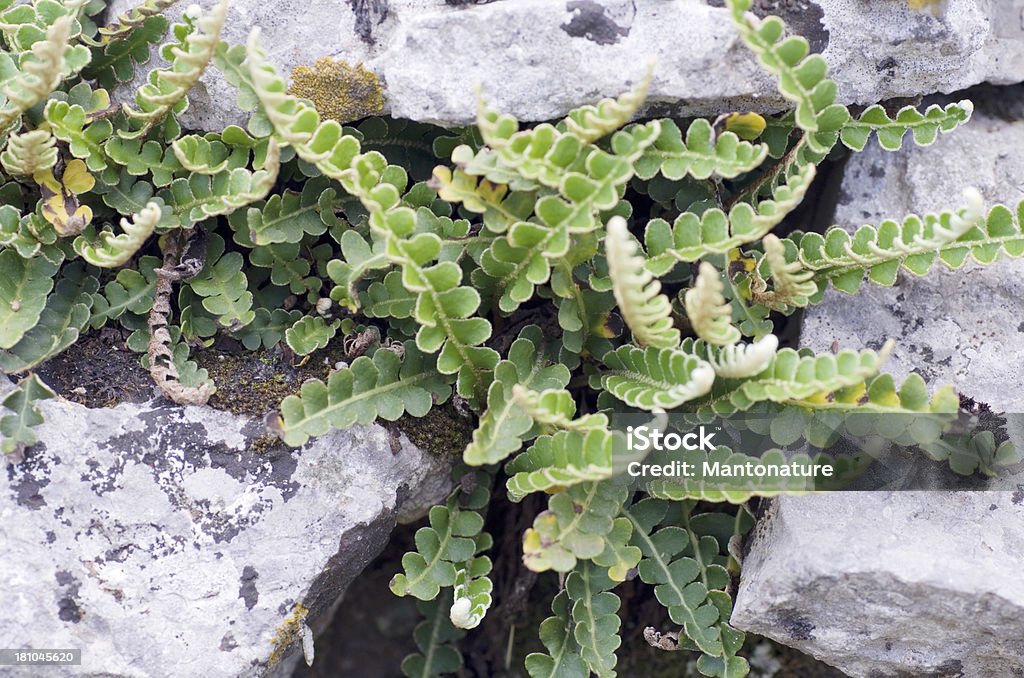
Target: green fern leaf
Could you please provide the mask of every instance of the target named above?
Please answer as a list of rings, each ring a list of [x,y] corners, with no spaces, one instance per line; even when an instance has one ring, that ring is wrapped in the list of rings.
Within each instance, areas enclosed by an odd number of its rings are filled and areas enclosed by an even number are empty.
[[[202,298],[202,304],[205,309],[216,316],[222,327],[237,329],[248,325],[256,316],[252,310],[253,296],[248,290],[248,282],[242,270],[244,263],[243,255],[234,251],[222,255],[225,246],[222,238],[216,235],[211,235],[207,247],[206,264],[201,272],[188,283],[192,290]]]
[[[552,616],[541,622],[539,629],[540,639],[548,653],[530,653],[525,660],[525,666],[531,678],[588,678],[590,673],[580,655],[580,648],[574,637],[568,593],[564,590],[556,594],[551,603]]]
[[[140,139],[129,140],[114,135],[103,144],[103,149],[107,157],[115,163],[124,167],[131,176],[152,175],[153,184],[159,187],[168,186],[174,179],[176,174],[185,169],[178,160],[172,150],[164,147],[160,142],[153,140],[144,142]]]
[[[441,403],[451,392],[430,358],[417,350],[411,342],[405,342],[405,359],[386,349],[378,349],[372,357],[360,356],[348,367],[332,373],[325,383],[319,380],[308,380],[303,384],[299,394],[289,396],[281,402],[281,413],[274,428],[289,446],[303,445],[309,438],[322,435],[332,429],[345,429],[355,424],[370,424],[378,418],[393,422],[405,413],[418,418],[425,415],[436,399]]]
[[[287,311],[279,308],[272,311],[266,308],[257,308],[254,312],[254,318],[252,322],[235,334],[247,350],[255,351],[261,347],[269,349],[275,347],[284,337],[286,330],[294,325],[302,316],[302,312],[297,310]]]
[[[164,16],[154,15],[146,18],[122,39],[111,41],[101,47],[92,47],[92,60],[83,75],[88,79],[95,81],[104,88],[114,88],[133,79],[136,66],[147,64],[151,57],[151,47],[162,40],[170,24]]]
[[[450,618],[454,626],[463,629],[472,629],[478,627],[492,603],[493,584],[487,576],[491,570],[491,560],[484,555],[470,560],[468,564],[456,571],[454,586],[454,600],[450,609]]]
[[[876,133],[880,146],[887,151],[898,151],[907,132],[911,132],[915,143],[920,146],[929,146],[937,139],[940,132],[946,133],[968,122],[974,110],[972,102],[966,99],[956,103],[950,103],[944,108],[936,104],[929,106],[923,114],[913,106],[907,106],[900,109],[894,118],[890,118],[883,107],[879,103],[869,107],[857,118],[846,123],[841,130],[840,138],[846,146],[856,151],[863,151],[872,132]]]
[[[85,109],[79,105],[57,100],[52,100],[47,103],[44,114],[53,135],[58,139],[68,144],[72,156],[85,160],[89,169],[94,172],[99,172],[107,168],[107,159],[103,145],[113,132],[113,127],[109,120],[104,119],[90,122]]]
[[[40,321],[40,317],[46,305],[47,296],[53,287],[58,266],[41,257],[24,260],[14,250],[5,249],[0,252],[0,269],[5,273],[0,280],[0,349],[11,349]]]
[[[89,325],[94,329],[101,327],[108,321],[120,318],[126,313],[141,316],[148,313],[152,307],[157,279],[154,269],[161,265],[160,259],[150,256],[143,256],[138,263],[138,270],[126,269],[118,271],[116,278],[105,285],[103,293],[93,295],[92,314]]]
[[[34,374],[30,374],[19,382],[14,390],[7,394],[0,403],[0,449],[8,458],[16,463],[23,460],[25,450],[36,443],[37,438],[33,428],[43,423],[44,419],[36,404],[37,401],[56,397],[56,393],[45,384]],[[3,414],[6,409],[10,414]]]
[[[102,268],[114,268],[122,266],[139,250],[154,231],[162,216],[162,206],[157,202],[151,202],[131,220],[122,217],[121,222],[122,233],[115,235],[112,230],[103,229],[95,238],[77,237],[74,242],[74,250],[89,263]]]
[[[632,90],[616,98],[605,98],[595,105],[584,105],[569,112],[563,123],[567,131],[581,139],[585,143],[592,143],[622,127],[638,112],[647,96],[653,73],[653,68],[649,68],[641,82]]]
[[[117,16],[110,24],[98,28],[96,37],[81,36],[82,42],[93,47],[100,47],[124,39],[142,25],[150,17],[158,15],[167,8],[174,4],[178,0],[147,0],[143,3]]]
[[[699,179],[706,179],[712,176],[731,178],[752,170],[759,166],[767,155],[768,147],[762,143],[756,145],[740,140],[733,132],[724,132],[716,137],[710,123],[703,119],[697,119],[688,126],[685,142],[676,123],[670,120],[661,121],[660,135],[636,163],[636,175],[642,179],[649,179],[659,173],[670,180],[677,181],[689,175]]]
[[[531,447],[507,464],[506,471],[510,476],[507,482],[507,490],[512,501],[518,502],[531,493],[602,480],[611,477],[614,445],[613,434],[605,429],[594,429],[579,431],[561,431],[551,436],[540,436]]]
[[[68,48],[72,25],[72,19],[68,16],[61,16],[47,29],[45,39],[39,40],[31,46],[31,52],[20,64],[20,73],[15,77],[3,83],[2,92],[5,100],[0,107],[0,130],[9,129],[21,115],[46,98],[61,83],[66,65],[65,52]],[[10,60],[5,53],[4,58]]]
[[[415,627],[413,637],[419,652],[408,656],[402,661],[401,670],[408,678],[438,678],[443,675],[454,674],[463,666],[462,655],[451,642],[461,638],[465,633],[451,624],[448,614],[451,603],[451,594],[445,591],[435,600],[417,601],[417,606],[426,619]]]
[[[580,655],[591,672],[602,678],[613,678],[617,675],[614,669],[617,662],[615,652],[622,642],[618,634],[621,622],[617,613],[620,606],[620,599],[609,590],[616,585],[603,568],[584,562],[566,578],[566,591],[572,603],[571,613],[574,623],[573,635],[580,649]]]
[[[330,323],[318,316],[305,316],[285,331],[285,339],[287,344],[297,355],[304,356],[308,355],[319,349],[325,348],[335,334],[340,324],[337,320]]]

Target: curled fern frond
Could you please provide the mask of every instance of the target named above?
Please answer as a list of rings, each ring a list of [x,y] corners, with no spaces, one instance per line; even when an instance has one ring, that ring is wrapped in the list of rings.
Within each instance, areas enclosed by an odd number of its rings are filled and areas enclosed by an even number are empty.
[[[640,83],[632,90],[614,99],[608,97],[596,105],[586,105],[570,111],[564,121],[566,130],[580,138],[584,143],[591,143],[622,127],[633,117],[645,101],[653,75],[653,66],[648,69]]]
[[[104,230],[97,237],[98,242],[79,236],[74,242],[74,250],[91,264],[104,268],[112,268],[123,266],[142,246],[154,231],[162,216],[162,206],[156,202],[148,202],[146,207],[130,220],[126,218],[121,219],[122,233],[115,235],[112,230]]]
[[[894,118],[890,118],[882,106],[877,103],[863,111],[859,117],[846,123],[841,130],[840,138],[844,145],[856,151],[863,151],[872,132],[876,133],[880,146],[887,151],[898,151],[901,147],[906,134],[911,131],[914,142],[920,146],[928,146],[935,142],[940,132],[947,133],[969,121],[974,110],[973,103],[967,99],[949,104],[944,108],[936,104],[931,106],[923,113],[913,106],[907,106],[900,109]]]
[[[625,219],[617,216],[608,221],[605,242],[606,254],[613,292],[623,318],[639,344],[660,347],[678,346],[681,332],[673,326],[671,303],[667,297],[660,293],[661,285],[644,266],[644,258],[636,253],[640,247],[629,233]]]
[[[751,287],[752,299],[755,303],[777,310],[785,310],[791,307],[802,307],[808,305],[810,299],[818,290],[818,286],[813,279],[814,273],[803,268],[798,261],[787,260],[786,247],[780,239],[772,234],[767,234],[762,241],[764,252],[763,259],[770,271],[774,289],[767,291],[765,280],[756,274]]]
[[[576,404],[571,394],[565,389],[546,389],[540,392],[534,391],[519,384],[514,384],[512,391],[514,402],[537,424],[554,429],[582,431],[607,428],[608,417],[602,413],[593,413],[574,419],[576,412]]]
[[[738,343],[725,346],[715,346],[700,340],[685,339],[681,347],[685,351],[690,351],[710,364],[718,377],[733,379],[749,377],[760,373],[770,364],[778,348],[778,338],[772,334],[767,334],[750,344]]]
[[[506,484],[510,500],[519,501],[532,492],[546,491],[609,478],[613,472],[613,434],[604,428],[596,428],[589,430],[560,431],[551,436],[540,436],[530,448],[513,459],[505,468],[510,477]]]
[[[56,140],[47,130],[37,129],[23,134],[11,134],[8,140],[6,148],[0,156],[0,161],[5,171],[12,175],[30,175],[53,168],[57,161],[58,151],[56,147]]]
[[[699,337],[712,344],[719,345],[728,345],[737,342],[740,337],[740,332],[731,322],[732,311],[731,306],[723,296],[724,286],[717,270],[709,262],[702,262],[692,288],[686,291],[684,297],[684,304],[692,328]]]
[[[608,369],[601,377],[602,386],[618,399],[632,406],[649,411],[670,409],[708,393],[715,380],[714,370],[708,363],[691,354],[676,349],[648,347],[644,349],[626,345],[605,355],[603,361]]]
[[[468,630],[478,627],[491,605],[493,584],[488,575],[491,569],[491,561],[486,555],[472,558],[467,564],[456,571],[454,586],[454,599],[448,616],[455,627]]]
[[[40,40],[33,44],[30,56],[21,63],[21,73],[3,86],[3,93],[6,101],[0,108],[0,130],[9,128],[20,115],[46,98],[61,82],[65,65],[64,53],[69,43],[73,18],[65,15],[56,20],[48,29],[44,40]]]
[[[119,131],[120,135],[126,138],[136,138],[144,135],[182,101],[190,88],[199,80],[213,56],[227,13],[227,0],[220,0],[209,13],[204,14],[197,20],[197,27],[184,41],[183,45],[170,47],[171,63],[170,68],[151,71],[149,82],[138,89],[135,99],[138,109],[125,104],[123,108],[128,117],[142,125],[131,132]]]

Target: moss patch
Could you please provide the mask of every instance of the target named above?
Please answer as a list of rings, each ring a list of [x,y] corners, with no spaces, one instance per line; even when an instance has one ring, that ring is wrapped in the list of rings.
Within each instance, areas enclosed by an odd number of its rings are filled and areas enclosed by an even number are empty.
[[[419,448],[438,456],[455,456],[460,455],[472,438],[475,423],[472,419],[460,416],[450,401],[439,407],[434,407],[423,417],[418,418],[405,416],[396,422],[398,429],[405,433],[411,442]]]
[[[385,100],[380,83],[376,75],[361,64],[353,66],[342,60],[336,61],[328,57],[320,57],[313,66],[299,66],[292,71],[289,93],[310,100],[322,117],[340,122],[347,122],[379,114],[383,111]]]

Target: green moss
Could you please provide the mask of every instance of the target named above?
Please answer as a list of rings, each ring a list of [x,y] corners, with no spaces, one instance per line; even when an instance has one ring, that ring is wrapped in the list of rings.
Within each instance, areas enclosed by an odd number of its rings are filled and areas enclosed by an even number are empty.
[[[290,614],[276,630],[272,641],[274,649],[267,663],[267,669],[273,668],[286,653],[293,643],[300,639],[302,630],[309,611],[303,604],[297,603]]]
[[[460,456],[471,439],[475,424],[473,420],[459,415],[449,401],[444,406],[432,408],[424,417],[416,418],[407,416],[400,419],[397,423],[398,428],[418,447],[438,456]]]
[[[342,60],[336,61],[328,57],[320,57],[312,67],[300,66],[294,69],[291,74],[290,94],[310,100],[323,118],[346,122],[380,114],[384,110],[385,99],[377,76],[360,64],[353,66]]]

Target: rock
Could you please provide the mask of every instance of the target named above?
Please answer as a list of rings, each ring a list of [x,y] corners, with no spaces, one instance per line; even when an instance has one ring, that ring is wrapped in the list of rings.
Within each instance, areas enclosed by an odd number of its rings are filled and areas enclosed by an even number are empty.
[[[1010,492],[956,492],[837,493],[775,500],[757,524],[747,556],[731,623],[744,631],[762,634],[806,652],[858,678],[883,678],[901,676],[959,676],[963,678],[1007,678],[1024,675],[1024,582],[1019,574],[1024,560],[1024,491]]]
[[[82,648],[82,664],[62,675],[147,676],[235,676],[286,675],[298,657],[303,625],[322,627],[347,585],[384,546],[396,522],[415,519],[448,492],[450,464],[402,439],[401,448],[393,452],[390,432],[378,425],[329,434],[295,451],[264,437],[260,422],[207,408],[125,403],[110,409],[90,409],[58,399],[41,404],[47,421],[38,430],[40,440],[22,465],[6,467],[0,497],[0,583],[5,611],[0,617],[0,646]]]
[[[785,104],[737,36],[726,9],[690,0],[505,0],[449,2],[442,0],[309,0],[299,12],[292,3],[233,0],[223,38],[233,44],[244,44],[252,27],[262,27],[261,43],[285,74],[324,55],[366,64],[382,78],[393,116],[452,125],[471,123],[475,119],[478,84],[493,107],[531,121],[558,118],[574,107],[623,92],[637,82],[654,63],[649,114],[714,115],[733,109],[779,110]],[[953,91],[986,81],[1003,84],[1020,81],[1024,72],[1024,31],[1020,21],[1021,1],[994,3],[984,0],[947,0],[932,11],[916,11],[894,0],[812,0],[759,1],[756,7],[779,13],[830,62],[842,102],[864,104],[892,98]],[[219,129],[229,123],[243,124],[246,118],[235,105],[235,91],[211,68],[191,96],[192,106],[182,119],[187,128]],[[111,0],[107,16],[114,16],[135,5],[136,0]],[[187,7],[181,2],[166,11],[175,20]]]
[[[884,369],[901,378],[916,370],[933,386],[950,383],[960,392],[1003,412],[1024,412],[1024,259],[1002,260],[986,267],[969,264],[960,271],[949,271],[939,264],[923,279],[902,273],[895,287],[887,288],[866,284],[852,297],[830,289],[823,304],[809,308],[803,321],[802,344],[826,352],[836,339],[843,348],[880,347],[888,337],[896,341],[895,350]],[[961,206],[961,191],[969,185],[979,188],[990,205],[1000,201],[1014,209],[1024,197],[1024,156],[1014,150],[1024,145],[1024,88],[1014,87],[981,99],[972,121],[925,148],[908,144],[898,153],[883,152],[873,140],[865,152],[853,155],[846,167],[834,221],[852,230],[862,224]]]

